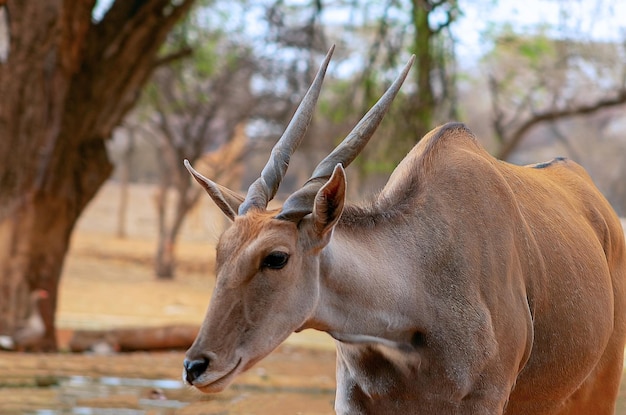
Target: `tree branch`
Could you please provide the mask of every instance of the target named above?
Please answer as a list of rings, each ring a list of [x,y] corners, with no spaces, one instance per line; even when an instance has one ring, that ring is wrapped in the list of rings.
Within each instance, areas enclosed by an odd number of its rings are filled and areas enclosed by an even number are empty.
[[[153,68],[153,70],[161,66],[164,66],[176,61],[187,57],[193,54],[193,49],[189,47],[184,47],[177,51],[158,58],[155,61]]]
[[[561,142],[568,152],[570,157],[574,159],[581,160],[582,158],[580,152],[573,146],[568,137],[563,134],[559,129],[557,124],[552,123],[550,126],[550,129],[555,136],[557,141]]]
[[[82,66],[84,70],[79,72],[73,81],[71,93],[77,96],[68,98],[81,103],[85,95],[96,98],[89,101],[89,108],[77,112],[77,120],[72,122],[79,137],[90,137],[95,136],[108,137],[112,129],[132,107],[138,98],[140,89],[152,73],[156,55],[165,38],[178,19],[191,8],[194,0],[182,0],[173,5],[171,0],[116,0],[101,21],[93,23],[88,35]],[[113,79],[106,75],[113,72],[117,74]],[[100,111],[86,112],[95,106]],[[103,105],[112,101],[115,105]]]
[[[492,124],[495,131],[496,138],[498,142],[502,143],[504,139],[505,130],[503,126],[504,118],[504,114],[501,107],[500,102],[500,98],[498,84],[497,80],[493,74],[488,74],[488,81],[489,89],[491,97],[493,115]]]
[[[451,26],[451,24],[455,22],[458,14],[458,7],[456,1],[442,0],[431,2],[431,11],[433,11],[437,8],[446,5],[450,6],[445,12],[447,19],[432,30],[434,34],[439,34],[445,29]]]
[[[504,146],[500,150],[497,157],[504,160],[508,159],[514,150],[519,144],[526,134],[535,126],[543,122],[553,121],[564,118],[580,115],[590,114],[603,109],[621,105],[626,103],[626,90],[621,90],[615,98],[601,99],[591,104],[587,104],[564,109],[551,110],[536,114],[522,124],[510,136],[505,142]]]

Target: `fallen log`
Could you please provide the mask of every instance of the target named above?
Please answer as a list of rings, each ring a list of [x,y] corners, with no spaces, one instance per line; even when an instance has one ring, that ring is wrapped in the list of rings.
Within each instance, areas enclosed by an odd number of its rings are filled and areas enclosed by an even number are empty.
[[[89,352],[102,353],[119,352],[165,350],[178,350],[190,348],[199,330],[199,326],[185,325],[169,325],[171,326],[130,328],[101,330],[75,330],[69,343],[70,352]]]

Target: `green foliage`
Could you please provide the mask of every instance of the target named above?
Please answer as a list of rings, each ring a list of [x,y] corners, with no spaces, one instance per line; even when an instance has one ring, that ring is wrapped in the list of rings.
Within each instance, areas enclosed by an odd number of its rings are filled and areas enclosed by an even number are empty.
[[[488,42],[493,45],[492,49],[486,54],[483,60],[503,60],[515,58],[518,60],[521,58],[523,67],[529,67],[533,69],[540,69],[542,65],[548,59],[553,59],[556,54],[555,43],[554,39],[550,38],[548,34],[550,27],[547,25],[541,25],[522,32],[517,32],[510,23],[499,24],[491,23],[482,35],[483,40]]]
[[[350,118],[355,112],[354,106],[352,100],[347,101],[345,98],[351,96],[353,86],[351,80],[341,80],[337,79],[325,84],[325,93],[319,98],[316,117],[321,117],[326,119],[335,124],[341,124]]]
[[[543,34],[541,34],[524,42],[520,42],[517,48],[520,54],[530,61],[533,65],[537,67],[537,63],[547,55],[554,55],[553,43]]]
[[[195,9],[173,28],[159,54],[163,58],[180,53],[181,57],[168,63],[166,68],[157,68],[156,75],[147,85],[143,92],[139,113],[147,113],[156,107],[159,99],[160,110],[172,113],[185,113],[191,105],[207,103],[210,97],[203,92],[212,79],[221,75],[229,68],[234,68],[240,58],[245,54],[240,47],[232,46],[230,40],[234,32],[232,27],[226,27],[229,21],[227,11],[224,7],[225,1],[215,0],[206,0],[198,2]],[[158,85],[158,72],[164,70],[168,71],[167,82],[162,77]],[[245,4],[246,0],[233,0],[229,3]],[[181,53],[189,50],[191,53]]]
[[[567,81],[568,56],[562,50],[563,42],[550,37],[551,27],[547,25],[541,25],[523,28],[514,28],[511,23],[499,24],[492,23],[483,34],[483,40],[490,43],[493,47],[482,57],[482,64],[487,67],[490,74],[491,92],[497,94],[497,105],[501,108],[508,108],[510,113],[523,113],[513,108],[522,109],[526,111],[530,108],[541,108],[551,105],[554,95]]]
[[[361,171],[366,174],[364,175],[388,174],[394,170],[397,165],[395,161],[386,160],[363,160],[361,164]]]

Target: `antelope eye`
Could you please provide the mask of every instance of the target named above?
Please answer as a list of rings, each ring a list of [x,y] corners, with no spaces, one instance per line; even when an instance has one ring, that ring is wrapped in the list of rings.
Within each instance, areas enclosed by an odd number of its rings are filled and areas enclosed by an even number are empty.
[[[289,254],[282,252],[278,251],[274,251],[269,254],[263,259],[262,264],[262,268],[277,269],[282,269],[287,263],[289,258]]]

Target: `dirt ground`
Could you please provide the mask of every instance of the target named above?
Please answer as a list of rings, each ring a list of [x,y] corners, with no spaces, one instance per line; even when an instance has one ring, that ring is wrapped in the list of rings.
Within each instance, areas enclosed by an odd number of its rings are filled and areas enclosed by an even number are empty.
[[[183,385],[180,380],[183,352],[137,353],[106,355],[60,353],[51,355],[0,353],[0,414],[154,415],[333,414],[335,355],[333,342],[326,334],[306,331],[291,337],[278,349],[236,380],[225,392],[215,395],[204,395]],[[65,348],[72,330],[156,326],[178,323],[200,325],[207,307],[213,286],[214,243],[223,223],[221,215],[206,201],[188,217],[178,248],[179,265],[176,279],[169,281],[155,280],[151,266],[156,240],[152,189],[146,186],[132,186],[125,238],[116,237],[119,188],[110,182],[100,193],[81,219],[73,236],[71,251],[67,259],[61,284],[57,321],[61,349]],[[626,405],[621,402],[616,414],[626,415]],[[622,396],[626,396],[626,385],[622,386]]]

